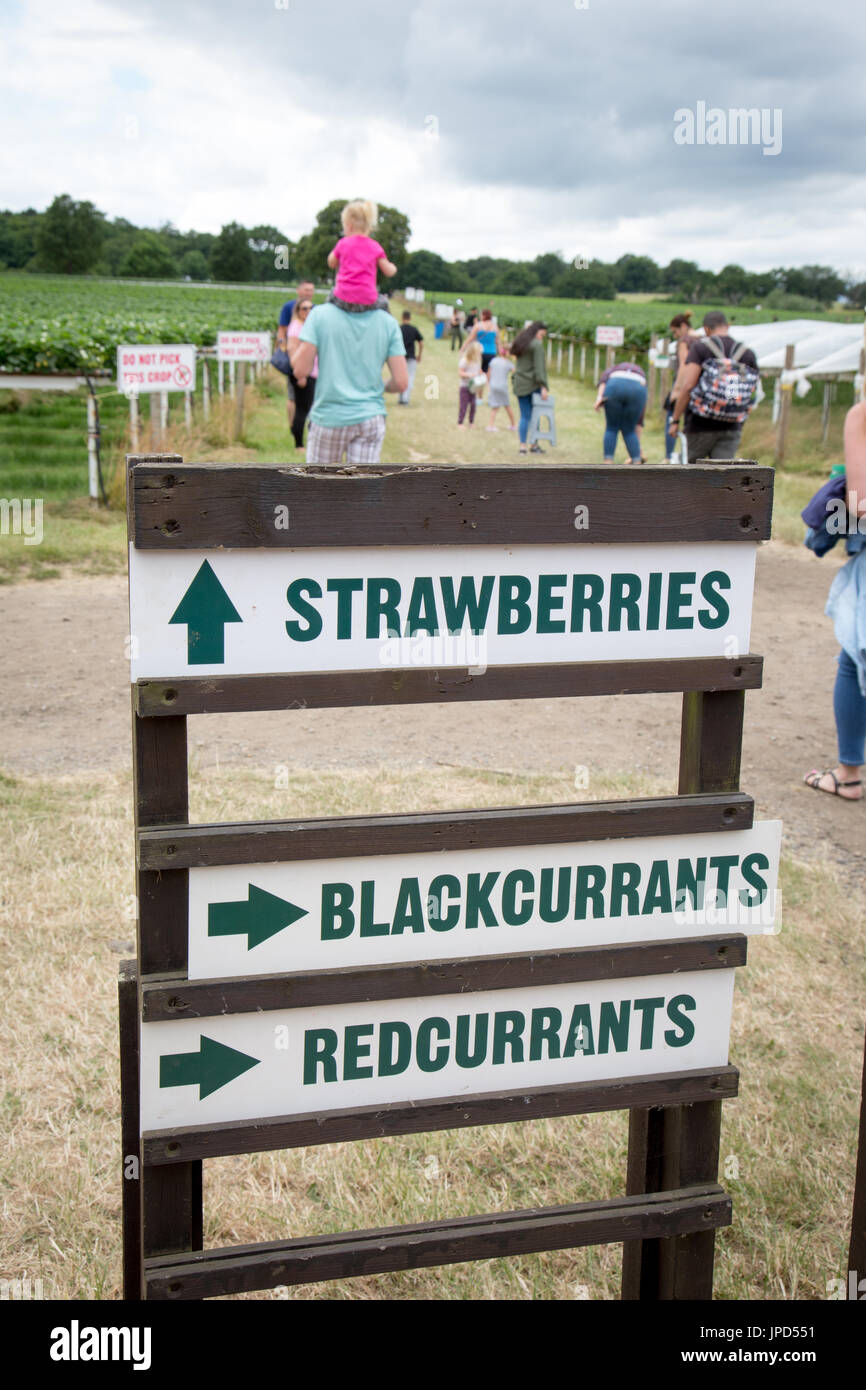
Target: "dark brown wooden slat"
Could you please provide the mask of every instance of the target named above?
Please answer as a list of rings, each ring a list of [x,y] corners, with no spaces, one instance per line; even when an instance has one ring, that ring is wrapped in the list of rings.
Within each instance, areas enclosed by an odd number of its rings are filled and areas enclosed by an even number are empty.
[[[188,820],[187,734],[184,716],[161,721],[141,717],[133,712],[133,751],[136,834],[144,827]],[[144,1256],[197,1249],[202,1247],[202,1165],[196,1159],[180,1165],[175,1172],[150,1166],[143,1154],[141,1176],[142,1198],[143,1250]],[[188,895],[185,869],[174,875],[138,871],[138,962],[141,973],[186,970],[188,938]]]
[[[746,964],[747,938],[739,933],[723,936],[531,953],[471,960],[465,959],[275,975],[194,981],[179,976],[142,982],[142,1021],[151,1022],[353,1002],[412,998],[477,991],[659,975],[685,971],[734,968]]]
[[[703,792],[708,793],[729,791],[739,787],[745,695],[743,690],[718,690],[690,691],[684,695],[682,716],[679,791],[683,794]]]
[[[322,1115],[316,1113],[144,1132],[143,1149],[148,1163],[167,1166],[210,1157],[435,1131],[542,1118],[727,1098],[737,1094],[738,1072],[733,1066],[625,1078],[601,1083],[583,1082],[545,1088],[448,1098],[426,1103],[372,1106]]]
[[[174,467],[183,463],[182,456],[174,454],[153,454],[140,453],[125,455],[127,484],[126,497],[127,531],[128,540],[132,540],[135,533],[135,521],[134,517],[135,501],[135,492],[131,480],[131,470],[137,467],[150,464],[162,469],[166,467]]]
[[[643,1123],[631,1115],[627,1185],[629,1195],[658,1188],[717,1179],[721,1109],[709,1098],[684,1110],[680,1107],[651,1112]],[[734,791],[739,785],[744,699],[742,692],[685,692],[682,707],[679,792],[683,794]],[[708,1233],[667,1241],[631,1241],[623,1251],[622,1299],[662,1300],[712,1297],[714,1235]]]
[[[244,823],[221,823],[140,830],[138,838],[139,865],[144,869],[160,872],[213,865],[304,862],[315,859],[483,848],[497,849],[550,844],[578,844],[597,840],[749,829],[753,825],[754,800],[742,793],[673,797],[469,811]]]
[[[140,463],[131,471],[131,537],[138,548],[163,549],[215,548],[529,544],[576,545],[702,541],[755,541],[770,538],[773,470],[756,464],[629,470],[608,466],[485,467],[410,465],[400,468],[321,469],[314,466]],[[588,527],[575,528],[575,507],[588,506]],[[289,507],[289,527],[276,529],[277,509]]]
[[[866,1278],[866,1049],[864,1049],[864,1058],[862,1078],[857,1160],[856,1161],[853,1204],[848,1266],[844,1274],[847,1280],[849,1271],[857,1271],[857,1281]],[[857,1295],[858,1301],[863,1297],[858,1288]]]
[[[681,1127],[679,1150],[679,1185],[685,1188],[708,1181],[707,1174],[718,1175],[720,1147],[721,1101],[714,1101],[680,1107]],[[694,1231],[683,1234],[677,1245],[670,1296],[676,1300],[711,1300],[713,1293],[714,1255],[714,1235],[707,1231]]]
[[[717,1184],[683,1191],[673,1190],[639,1198],[620,1198],[324,1236],[217,1249],[188,1257],[148,1260],[146,1271],[147,1300],[180,1300],[249,1292],[259,1289],[422,1268],[453,1263],[622,1241],[626,1237],[672,1236],[730,1225],[731,1199]]]
[[[120,963],[118,982],[118,1008],[121,1098],[121,1178],[122,1272],[122,1296],[125,1301],[139,1301],[143,1295],[141,1169],[140,1136],[140,1064],[138,979],[136,961],[127,960]]]
[[[171,716],[217,712],[305,709],[538,698],[563,698],[626,694],[755,689],[761,686],[763,658],[749,653],[734,660],[721,657],[489,667],[483,674],[473,674],[466,668],[443,670],[410,669],[325,673],[185,677],[174,680],[140,679],[133,688],[134,705],[141,716]]]

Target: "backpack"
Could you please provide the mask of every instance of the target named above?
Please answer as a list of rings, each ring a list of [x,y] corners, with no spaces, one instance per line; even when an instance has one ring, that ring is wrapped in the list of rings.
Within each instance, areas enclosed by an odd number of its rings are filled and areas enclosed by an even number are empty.
[[[711,336],[705,340],[713,355],[703,363],[700,378],[690,394],[689,409],[700,418],[724,421],[734,425],[743,423],[752,407],[759,380],[759,374],[756,368],[744,365],[740,359],[747,349],[744,343],[736,343],[730,357],[726,356],[722,347]]]

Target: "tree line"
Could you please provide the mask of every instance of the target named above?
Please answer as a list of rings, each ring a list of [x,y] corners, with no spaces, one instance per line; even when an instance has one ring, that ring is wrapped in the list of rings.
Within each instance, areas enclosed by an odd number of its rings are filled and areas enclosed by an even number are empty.
[[[347,199],[335,199],[319,212],[312,230],[294,242],[274,225],[247,227],[235,222],[224,225],[219,234],[180,231],[168,222],[156,229],[140,228],[123,218],[108,219],[93,203],[58,195],[45,211],[0,212],[0,268],[49,273],[244,283],[291,283],[302,275],[319,284],[331,280],[326,255],[342,233],[340,214]],[[546,252],[523,262],[488,255],[450,262],[431,250],[407,251],[411,230],[408,217],[397,209],[380,204],[377,237],[398,269],[395,287],[417,286],[429,291],[544,296],[580,299],[613,299],[619,293],[648,293],[696,303],[716,302],[798,310],[829,307],[843,295],[851,304],[866,308],[866,285],[825,266],[780,267],[758,273],[732,263],[716,273],[677,257],[664,266],[645,255],[626,254],[610,263],[576,254],[568,259],[560,252]]]

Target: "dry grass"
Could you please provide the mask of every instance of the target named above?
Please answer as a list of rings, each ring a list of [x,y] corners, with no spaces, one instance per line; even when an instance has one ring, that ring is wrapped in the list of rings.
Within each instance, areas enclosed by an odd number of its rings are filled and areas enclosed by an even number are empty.
[[[2,974],[6,1004],[0,1029],[3,1058],[0,1277],[41,1277],[47,1298],[116,1298],[119,1293],[120,1160],[115,991],[117,961],[132,935],[133,852],[128,779],[106,774],[42,780],[0,778],[0,830],[6,850],[0,879]],[[716,1286],[719,1298],[825,1298],[827,1280],[843,1271],[850,1208],[861,1053],[864,958],[859,910],[827,867],[784,863],[784,923],[781,937],[752,939],[749,966],[738,975],[731,1055],[742,1071],[742,1095],[724,1106],[722,1156],[735,1202],[735,1227],[720,1234]],[[211,1161],[206,1166],[206,1245],[215,1245],[617,1195],[624,1185],[626,1116],[608,1115],[510,1125]],[[516,776],[456,768],[418,773],[376,769],[295,775],[287,789],[252,771],[194,773],[192,803],[196,819],[258,818],[371,811],[567,801],[573,796],[567,776]],[[619,1246],[294,1288],[295,1299],[607,1299],[617,1297]],[[618,779],[594,784],[597,797],[655,793],[656,784]]]
[[[210,418],[206,422],[202,417],[201,401],[197,400],[195,413],[189,428],[184,423],[182,405],[174,402],[167,428],[161,441],[155,443],[147,416],[141,420],[138,452],[175,453],[187,461],[195,460],[248,462],[255,458],[255,451],[235,440],[235,400],[227,394],[220,396],[215,394],[211,400]],[[125,512],[126,484],[125,455],[133,450],[128,428],[125,438],[114,448],[108,461],[106,489],[110,508]],[[244,415],[247,423],[265,398],[255,383],[246,386],[244,396]]]

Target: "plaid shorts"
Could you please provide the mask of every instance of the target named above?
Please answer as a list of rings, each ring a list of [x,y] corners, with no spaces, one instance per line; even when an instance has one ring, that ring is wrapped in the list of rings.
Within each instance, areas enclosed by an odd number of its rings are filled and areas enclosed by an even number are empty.
[[[339,464],[345,462],[371,464],[379,462],[386,429],[386,416],[377,415],[358,423],[341,427],[328,427],[312,424],[309,428],[305,459],[306,464]]]

